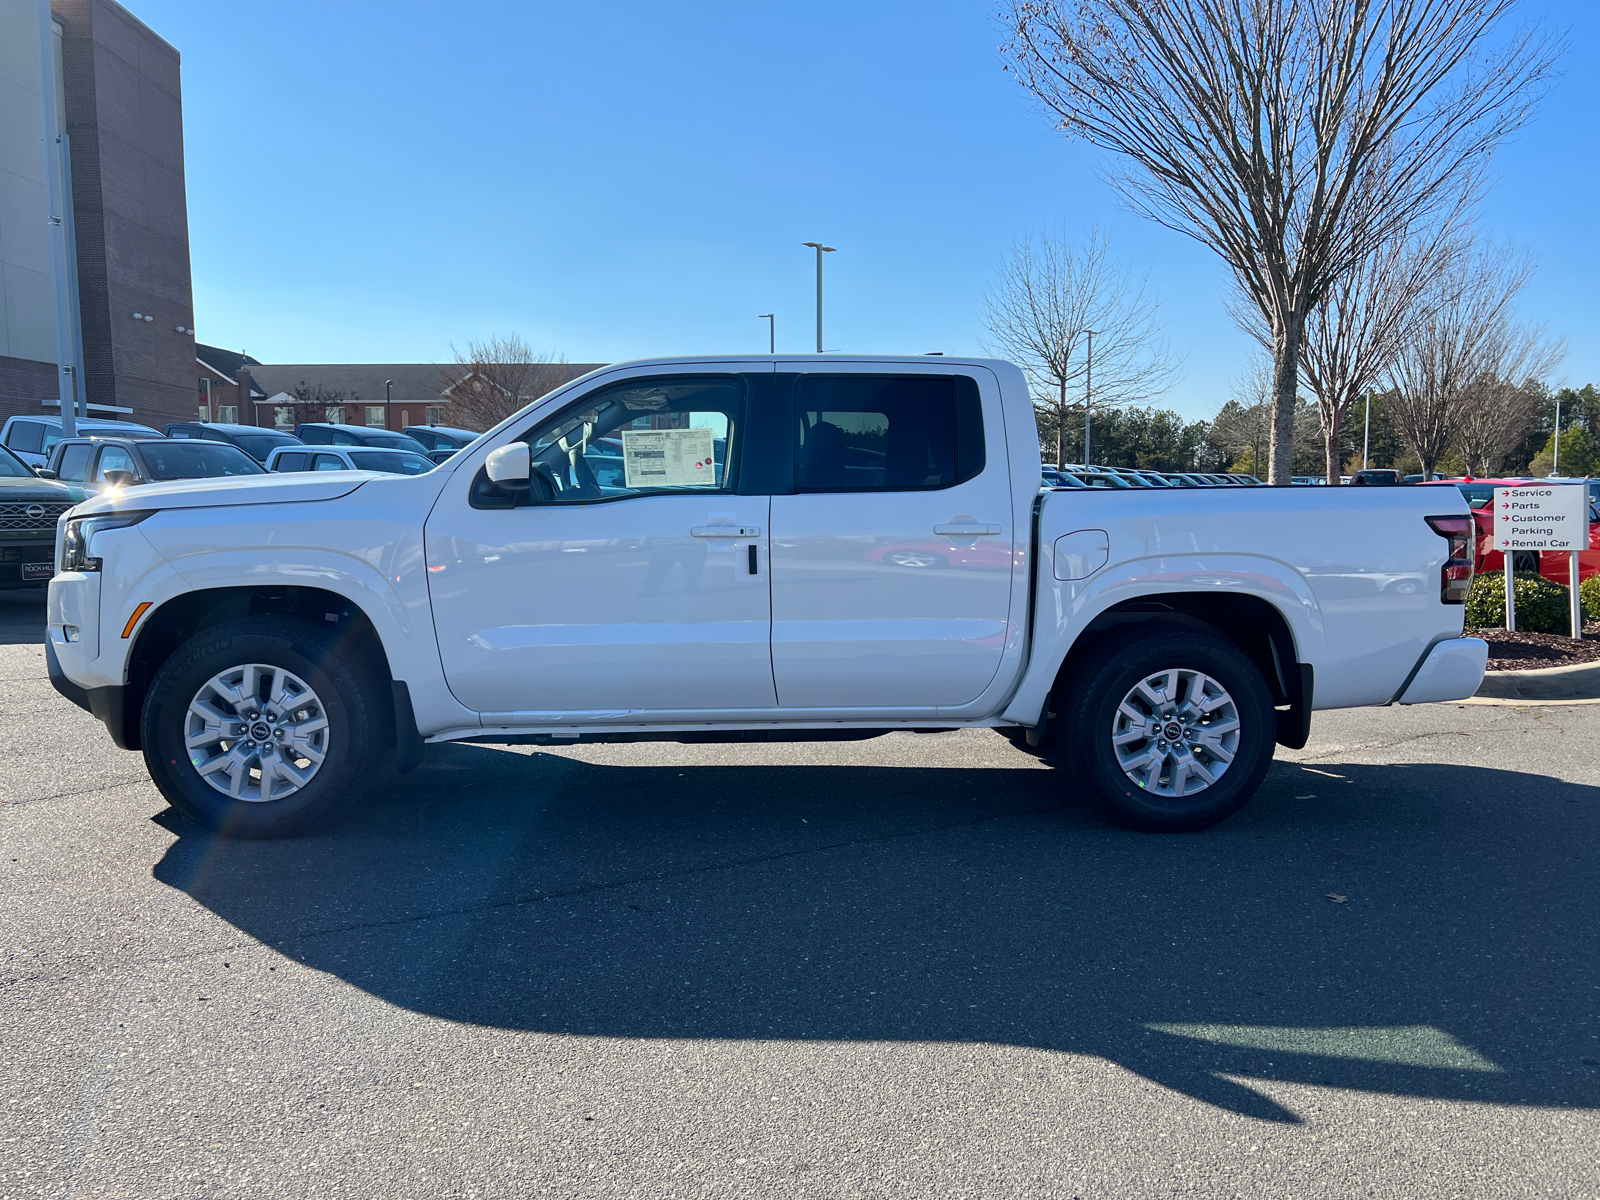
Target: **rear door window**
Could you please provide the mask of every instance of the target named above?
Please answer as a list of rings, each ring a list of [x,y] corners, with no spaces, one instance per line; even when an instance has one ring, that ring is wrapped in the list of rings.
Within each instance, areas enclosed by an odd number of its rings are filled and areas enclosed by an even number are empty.
[[[27,453],[40,453],[44,435],[44,426],[38,422],[26,421],[14,421],[6,436],[6,444],[11,450]]]
[[[307,469],[309,454],[304,452],[287,452],[277,456],[274,469],[278,471],[302,471]]]
[[[335,471],[348,469],[347,465],[342,458],[336,455],[322,453],[315,456],[312,469],[316,471]]]
[[[799,382],[793,426],[795,443],[795,485],[798,492],[853,492],[932,490],[954,486],[979,474],[984,462],[982,419],[976,384],[970,377],[809,375]]]

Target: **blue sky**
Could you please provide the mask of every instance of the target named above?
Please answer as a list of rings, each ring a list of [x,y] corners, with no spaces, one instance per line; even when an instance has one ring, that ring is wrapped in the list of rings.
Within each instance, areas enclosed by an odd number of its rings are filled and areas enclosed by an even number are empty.
[[[198,337],[273,362],[446,361],[452,344],[511,330],[571,361],[607,361],[661,354],[765,350],[764,312],[777,312],[779,351],[814,348],[812,238],[839,247],[828,259],[826,347],[849,352],[978,352],[982,295],[1013,238],[1033,227],[1113,228],[1118,256],[1156,291],[1186,372],[1164,403],[1194,418],[1213,414],[1252,353],[1223,310],[1226,278],[1208,250],[1122,211],[1096,173],[1097,153],[1056,136],[1001,67],[992,6],[983,0],[775,3],[363,3],[216,4],[213,0],[124,0],[182,53],[191,251]],[[1588,71],[1600,41],[1600,7],[1587,0],[1531,0],[1527,12],[1571,33],[1564,77],[1528,130],[1496,160],[1500,183],[1483,210],[1486,231],[1532,249],[1541,266],[1521,313],[1570,339],[1565,381],[1600,380],[1595,196],[1600,193],[1600,82]]]

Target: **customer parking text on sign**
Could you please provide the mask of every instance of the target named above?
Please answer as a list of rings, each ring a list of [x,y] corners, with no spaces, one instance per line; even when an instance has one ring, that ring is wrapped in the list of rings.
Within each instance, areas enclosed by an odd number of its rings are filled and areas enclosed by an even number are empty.
[[[1493,544],[1495,550],[1532,550],[1569,551],[1586,550],[1589,546],[1588,501],[1586,485],[1577,484],[1533,484],[1494,488],[1494,509]]]

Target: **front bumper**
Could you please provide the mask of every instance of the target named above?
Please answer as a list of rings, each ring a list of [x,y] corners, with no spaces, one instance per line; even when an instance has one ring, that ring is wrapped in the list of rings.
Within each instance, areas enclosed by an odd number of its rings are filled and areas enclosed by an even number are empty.
[[[60,663],[53,640],[47,637],[45,643],[48,676],[52,685],[61,695],[97,718],[104,724],[119,749],[136,750],[140,748],[136,720],[130,729],[125,704],[126,688],[121,685],[85,688],[73,682],[66,674]]]
[[[53,538],[47,541],[12,541],[0,542],[0,590],[45,587],[54,573],[55,547]]]

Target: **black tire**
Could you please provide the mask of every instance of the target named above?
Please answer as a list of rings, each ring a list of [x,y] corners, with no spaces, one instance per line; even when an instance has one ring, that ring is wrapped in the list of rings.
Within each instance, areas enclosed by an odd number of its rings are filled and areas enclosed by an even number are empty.
[[[141,714],[141,735],[146,764],[156,785],[171,805],[196,822],[236,838],[286,837],[302,832],[340,805],[359,796],[382,760],[388,719],[380,678],[371,664],[328,629],[292,616],[260,616],[236,619],[203,631],[180,646],[160,668],[146,693]],[[326,720],[325,756],[304,785],[286,795],[254,800],[232,798],[202,778],[185,745],[190,703],[212,678],[246,663],[281,668],[310,687]]]
[[[1107,639],[1063,681],[1054,706],[1062,718],[1060,766],[1080,769],[1119,821],[1142,830],[1171,832],[1199,830],[1221,821],[1241,808],[1258,788],[1271,764],[1276,740],[1276,715],[1269,689],[1257,666],[1234,644],[1202,631],[1169,627],[1129,640]],[[1159,794],[1179,772],[1172,758],[1152,787],[1142,786],[1124,771],[1113,742],[1120,706],[1139,682],[1171,670],[1202,673],[1227,692],[1238,726],[1231,760],[1222,765],[1204,748],[1194,751],[1196,729],[1220,743],[1222,723],[1215,713],[1185,731],[1180,742],[1207,771],[1216,771],[1216,782],[1181,796]],[[1124,748],[1131,757],[1152,748],[1155,743],[1134,740]],[[1187,777],[1176,786],[1188,787]]]

